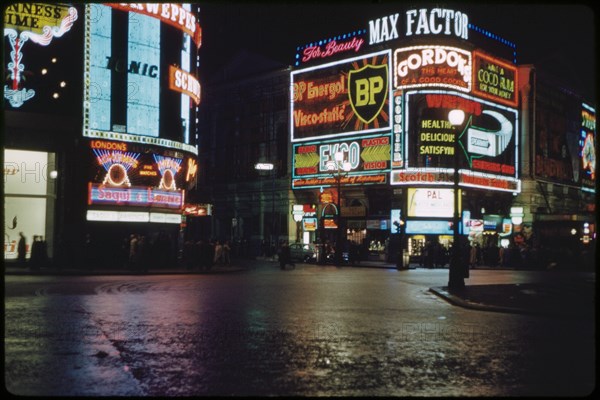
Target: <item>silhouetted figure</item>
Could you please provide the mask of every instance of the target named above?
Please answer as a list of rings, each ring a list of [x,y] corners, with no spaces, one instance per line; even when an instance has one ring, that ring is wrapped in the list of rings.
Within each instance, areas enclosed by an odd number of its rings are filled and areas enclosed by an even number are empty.
[[[291,258],[291,252],[288,243],[284,241],[280,247],[279,258],[280,270],[284,270],[286,265],[290,265],[294,266],[296,265],[292,263]]]
[[[17,252],[18,256],[17,259],[20,266],[25,265],[26,257],[26,250],[27,246],[26,242],[26,238],[23,233],[24,232],[19,232],[20,239],[19,240],[17,248]]]

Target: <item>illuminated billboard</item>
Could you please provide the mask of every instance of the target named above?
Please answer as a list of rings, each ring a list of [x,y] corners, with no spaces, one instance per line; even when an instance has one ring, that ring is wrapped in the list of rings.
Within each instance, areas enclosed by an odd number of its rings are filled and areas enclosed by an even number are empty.
[[[516,66],[502,61],[496,58],[491,57],[479,51],[473,51],[473,94],[497,102],[513,107],[517,107],[518,103],[518,97],[517,93],[518,83],[518,74]]]
[[[197,168],[195,158],[185,153],[159,148],[150,148],[146,145],[133,144],[125,142],[114,142],[94,139],[89,142],[91,164],[92,168],[88,185],[88,205],[100,205],[116,207],[126,206],[164,208],[180,210],[184,207],[185,190],[193,186],[195,182]]]
[[[580,187],[584,190],[595,191],[595,156],[596,116],[595,109],[582,103],[580,98],[571,93],[539,78],[536,85],[535,114],[535,176],[540,179],[560,184]]]
[[[130,3],[86,4],[86,27],[85,34],[83,135],[89,137],[150,144],[181,149],[190,152],[197,153],[195,146],[188,145],[195,122],[189,110],[199,105],[201,94],[201,86],[196,76],[196,63],[192,62],[194,51],[201,43],[200,29],[189,4]]]
[[[407,216],[412,217],[452,217],[454,213],[454,189],[426,188],[408,188]]]
[[[36,91],[47,92],[50,78],[43,80],[44,76],[49,70],[49,65],[37,65],[32,61],[39,52],[39,48],[35,50],[35,45],[47,47],[56,39],[60,41],[62,37],[68,33],[78,19],[78,12],[76,8],[67,4],[29,3],[9,3],[4,9],[4,35],[8,40],[10,51],[5,47],[5,57],[9,60],[5,70],[7,85],[4,86],[4,97],[10,106],[17,109],[31,102],[36,96]],[[53,69],[65,68],[63,63],[58,67],[56,54],[52,56]],[[44,107],[48,104],[41,101],[38,106]],[[52,79],[57,76],[53,74]],[[41,72],[37,72],[38,67]],[[70,65],[74,64],[71,60]]]
[[[48,198],[56,195],[52,190],[51,176],[50,172],[55,169],[53,153],[7,149],[4,149],[4,190],[3,194],[4,206],[4,259],[17,259],[18,253],[17,247],[20,237],[19,232],[23,233],[26,238],[26,256],[29,257],[34,236],[46,236],[48,228],[52,228],[52,212]]]
[[[596,178],[595,174],[596,166],[596,116],[595,109],[585,104],[582,104],[582,124],[580,133],[581,163],[582,172],[581,181],[582,189],[587,190],[594,191],[595,189]]]
[[[390,135],[372,135],[356,137],[351,139],[313,142],[305,142],[293,145],[293,163],[292,188],[319,187],[332,186],[336,184],[334,176],[337,172],[337,165],[334,157],[337,152],[341,152],[350,167],[350,171],[342,171],[341,184],[346,185],[360,185],[378,183],[386,183],[390,165],[391,140]]]
[[[393,63],[394,69],[394,89],[400,89],[438,87],[444,87],[467,92],[471,92],[472,76],[472,63],[471,52],[455,47],[432,45],[401,48],[395,50]]]
[[[513,192],[520,192],[520,181],[518,177],[518,110],[479,99],[457,92],[435,91],[406,92],[405,117],[405,153],[404,168],[392,170],[391,184],[453,184],[454,166],[458,164],[461,185]],[[459,127],[452,126],[448,119],[448,113],[454,109],[462,109],[466,115],[465,122]]]
[[[389,130],[391,113],[389,51],[385,51],[291,72],[291,81],[290,94],[291,98],[290,123],[291,138],[292,142],[343,136],[359,133],[369,133]]]

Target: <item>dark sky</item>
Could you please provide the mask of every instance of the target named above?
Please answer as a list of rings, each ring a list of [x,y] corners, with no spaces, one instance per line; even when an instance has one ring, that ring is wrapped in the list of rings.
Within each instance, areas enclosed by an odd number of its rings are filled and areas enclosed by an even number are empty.
[[[413,8],[430,6],[434,3],[414,2],[361,1],[333,2],[329,1],[227,2],[211,0],[200,4],[201,10],[200,21],[203,31],[203,44],[200,50],[201,60],[201,70],[212,71],[227,60],[230,55],[240,48],[246,48],[287,64],[293,65],[296,46],[335,35],[367,28],[369,20]],[[593,102],[596,97],[596,18],[595,9],[585,3],[559,3],[512,4],[467,2],[463,3],[436,3],[442,7],[459,10],[469,15],[470,22],[517,44],[517,63],[522,64],[533,64],[540,68],[561,76],[574,90]]]

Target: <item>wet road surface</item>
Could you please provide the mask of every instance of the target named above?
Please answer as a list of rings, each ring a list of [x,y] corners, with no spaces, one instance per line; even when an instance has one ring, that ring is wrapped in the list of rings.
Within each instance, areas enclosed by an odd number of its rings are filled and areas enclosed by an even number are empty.
[[[298,264],[296,270],[284,271],[266,263],[244,273],[224,275],[160,275],[57,277],[29,276],[5,276],[5,385],[10,392],[21,395],[176,396],[198,395],[271,396],[561,396],[586,395],[595,387],[595,323],[586,319],[568,319],[471,310],[453,306],[428,291],[429,287],[446,285],[448,270],[416,270],[406,271],[340,268]],[[495,271],[475,271],[469,283],[496,283],[504,279]]]

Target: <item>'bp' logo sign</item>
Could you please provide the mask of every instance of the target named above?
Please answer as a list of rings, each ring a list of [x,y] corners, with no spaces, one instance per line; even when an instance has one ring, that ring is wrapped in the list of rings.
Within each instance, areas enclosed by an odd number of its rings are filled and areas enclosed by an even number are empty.
[[[385,63],[384,65],[367,65],[357,70],[349,71],[348,76],[348,94],[351,106],[354,112],[360,120],[366,124],[371,123],[380,113],[385,103],[388,90],[388,67]]]

